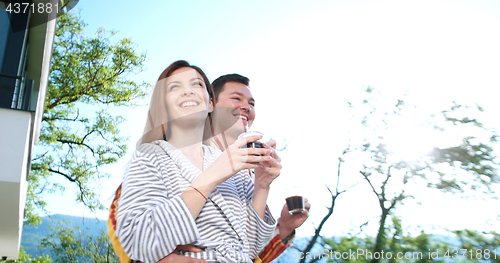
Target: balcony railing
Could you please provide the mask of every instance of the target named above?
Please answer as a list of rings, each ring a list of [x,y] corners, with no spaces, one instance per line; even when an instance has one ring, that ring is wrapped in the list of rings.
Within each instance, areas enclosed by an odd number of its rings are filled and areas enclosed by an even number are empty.
[[[36,111],[36,100],[37,96],[36,92],[33,92],[34,81],[20,76],[16,76],[4,74],[0,74],[0,108],[6,108],[29,111]]]

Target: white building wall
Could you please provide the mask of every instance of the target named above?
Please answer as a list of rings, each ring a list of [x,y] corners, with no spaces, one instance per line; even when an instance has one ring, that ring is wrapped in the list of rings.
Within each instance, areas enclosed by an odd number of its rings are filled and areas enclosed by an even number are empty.
[[[28,163],[30,145],[32,116],[31,112],[7,109],[0,108],[0,150],[0,216],[2,220],[0,227],[0,257],[17,258],[20,245],[20,241],[26,196],[28,168]]]

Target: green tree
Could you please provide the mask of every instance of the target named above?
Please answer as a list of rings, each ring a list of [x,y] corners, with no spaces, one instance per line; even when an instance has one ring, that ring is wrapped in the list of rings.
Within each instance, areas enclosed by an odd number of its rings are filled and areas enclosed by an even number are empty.
[[[52,263],[52,259],[48,255],[42,256],[38,256],[34,258],[30,255],[25,252],[22,247],[20,248],[18,260],[0,260],[0,263],[14,263],[18,262],[25,263]]]
[[[404,230],[405,228],[401,219],[396,216],[391,214],[392,224],[387,227],[387,242],[384,248],[385,251],[390,252],[392,257],[386,261],[390,263],[397,262],[414,262],[418,263],[441,262],[446,262],[441,253],[438,258],[430,258],[428,254],[436,251],[441,252],[449,248],[449,244],[446,240],[434,237],[421,230],[418,235],[414,236]]]
[[[454,249],[450,239],[437,236],[430,235],[421,230],[418,235],[410,234],[400,218],[392,214],[390,215],[391,223],[386,224],[386,231],[387,239],[383,249],[384,253],[384,262],[390,263],[395,262],[412,262],[417,263],[440,262],[452,262],[444,256],[445,251]],[[371,262],[375,256],[373,251],[376,239],[361,232],[356,233],[352,232],[347,235],[342,237],[324,238],[324,247],[329,251],[333,251],[328,255],[324,255],[328,262]],[[335,252],[345,252],[352,251],[357,255],[353,258],[347,255],[335,254]],[[438,257],[434,253],[430,258],[430,253],[436,252],[440,252]],[[459,262],[470,262],[463,260]]]
[[[40,220],[38,213],[45,209],[44,193],[62,193],[66,188],[55,179],[59,177],[77,187],[76,200],[92,210],[104,207],[99,201],[99,192],[94,188],[100,179],[109,176],[99,169],[115,162],[126,153],[127,138],[120,135],[119,125],[125,121],[113,108],[133,106],[146,95],[149,85],[130,80],[131,75],[142,72],[146,54],[138,54],[131,39],[127,38],[115,42],[111,39],[117,33],[99,29],[94,37],[86,37],[82,32],[86,25],[82,20],[68,13],[59,17],[57,23],[51,69],[46,96],[45,108],[36,155],[32,159],[32,163],[27,196],[26,211],[28,222],[36,225]]]
[[[484,231],[470,230],[464,229],[466,230],[458,230],[452,232],[456,235],[460,242],[459,248],[455,247],[452,249],[465,249],[469,251],[468,258],[476,259],[470,261],[477,261],[481,259],[487,262],[500,263],[500,233],[493,231],[486,232]]]
[[[400,219],[394,216],[398,206],[414,198],[406,189],[417,187],[424,191],[430,188],[455,194],[462,197],[496,198],[495,188],[500,182],[500,178],[497,172],[498,163],[493,148],[497,142],[498,135],[494,129],[489,129],[479,120],[484,110],[479,105],[467,106],[453,102],[448,106],[432,112],[422,112],[422,108],[407,103],[406,97],[396,97],[383,94],[371,87],[367,87],[362,95],[347,103],[351,110],[353,123],[346,125],[352,131],[356,131],[357,135],[349,138],[349,151],[344,153],[339,160],[352,166],[358,164],[360,176],[368,185],[377,199],[381,212],[379,219],[377,234],[372,242],[369,237],[360,240],[357,235],[344,237],[339,240],[322,238],[321,245],[331,249],[344,249],[354,248],[361,243],[372,253],[386,251],[414,252],[448,248],[451,245],[439,240],[434,240],[422,231],[418,237],[412,237],[402,231]],[[425,143],[422,138],[426,133],[434,135],[438,133],[446,136],[441,145],[437,145],[417,154],[409,155],[402,154],[401,150],[412,153],[412,142]],[[416,126],[423,133],[407,132]],[[428,262],[429,258],[422,258],[415,262]],[[379,259],[373,258],[370,262],[379,262]],[[403,138],[395,143],[394,137]],[[333,209],[331,209],[325,220],[330,216]],[[388,222],[392,217],[392,225]],[[354,246],[348,243],[353,242]]]
[[[107,232],[101,229],[98,236],[89,234],[91,229],[82,230],[79,226],[75,229],[59,222],[55,227],[49,226],[49,229],[53,232],[49,235],[41,240],[40,248],[47,248],[53,256],[54,262],[60,263],[75,262],[111,263],[119,262],[115,254],[108,237]]]
[[[362,256],[353,258],[350,253],[362,254],[366,254],[373,246],[373,239],[370,237],[364,237],[359,233],[352,233],[342,237],[334,238],[324,238],[324,247],[328,250],[330,254],[324,256],[327,260],[327,262],[354,262],[359,263],[364,262],[368,262],[366,257]],[[346,253],[343,256],[342,253]],[[362,249],[359,251],[357,250]]]
[[[360,173],[372,190],[378,201],[381,211],[379,227],[374,246],[373,251],[379,252],[386,247],[388,242],[387,221],[391,212],[398,206],[414,196],[406,193],[408,186],[423,186],[457,194],[463,196],[485,194],[490,196],[495,194],[494,188],[500,181],[496,168],[498,164],[493,149],[498,137],[496,131],[489,129],[478,120],[483,110],[480,106],[466,106],[455,103],[436,114],[430,114],[421,119],[411,114],[419,111],[418,107],[409,105],[402,99],[392,99],[392,103],[388,103],[389,98],[369,87],[365,91],[365,96],[359,104],[349,103],[356,116],[362,116],[358,120],[359,128],[363,133],[363,137],[359,142],[356,153],[362,164]],[[404,135],[407,131],[406,139],[398,144],[402,144],[417,140],[426,143],[417,137],[425,135],[408,132],[408,127],[400,127],[411,123],[419,125],[422,131],[446,134],[446,143],[418,156],[410,157],[402,155],[397,148],[402,149],[390,141],[391,137]],[[372,262],[376,263],[381,260],[373,258]]]

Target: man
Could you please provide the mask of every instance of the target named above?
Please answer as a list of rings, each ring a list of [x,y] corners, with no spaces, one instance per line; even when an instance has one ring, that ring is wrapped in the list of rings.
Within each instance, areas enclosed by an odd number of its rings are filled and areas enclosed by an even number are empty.
[[[220,77],[213,82],[212,86],[214,90],[215,108],[212,118],[214,129],[214,136],[208,143],[218,148],[223,151],[236,140],[239,135],[245,131],[247,127],[251,126],[255,118],[255,100],[252,96],[249,86],[249,79],[243,76],[236,74],[229,74]],[[306,207],[307,211],[301,214],[294,215],[290,215],[285,204],[282,210],[274,236],[261,252],[258,258],[254,259],[254,263],[262,262],[266,263],[270,262],[276,258],[287,248],[293,243],[295,234],[295,228],[299,227],[307,218],[310,205],[306,200]],[[160,261],[160,263],[166,263],[170,262],[181,263],[195,263],[204,262],[203,260],[188,258],[180,255],[176,251]],[[255,173],[264,172],[263,169],[281,169],[280,159],[275,152],[272,155],[277,162],[278,166],[255,169]],[[181,250],[198,251],[198,249],[190,245],[181,247]],[[272,139],[267,145],[274,148],[276,147],[276,142]]]

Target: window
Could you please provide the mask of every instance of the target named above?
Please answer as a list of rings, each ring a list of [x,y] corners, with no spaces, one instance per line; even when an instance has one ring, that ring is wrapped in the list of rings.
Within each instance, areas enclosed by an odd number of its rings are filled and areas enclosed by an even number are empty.
[[[25,109],[23,101],[31,90],[26,87],[25,71],[26,65],[26,58],[28,47],[27,42],[28,28],[30,13],[17,13],[6,12],[7,2],[0,2],[0,35],[0,107],[4,108]]]

